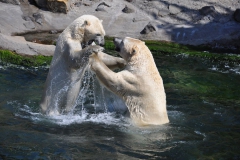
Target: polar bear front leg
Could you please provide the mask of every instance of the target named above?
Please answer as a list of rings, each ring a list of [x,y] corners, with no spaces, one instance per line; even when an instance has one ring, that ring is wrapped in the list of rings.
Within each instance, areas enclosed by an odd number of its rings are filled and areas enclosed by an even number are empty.
[[[117,69],[121,69],[125,67],[126,66],[126,62],[123,58],[117,57],[112,56],[107,54],[103,52],[98,52],[98,57],[109,69],[113,70]]]
[[[109,69],[100,59],[96,53],[92,53],[94,54],[90,55],[89,62],[90,67],[93,72],[95,72],[96,75],[100,82],[109,90],[123,98],[123,97],[126,92],[130,93],[138,91],[137,90],[134,86],[137,81],[135,76],[129,72],[127,71],[123,71],[116,73]]]
[[[70,70],[71,69],[78,69],[87,65],[88,63],[89,56],[93,53],[97,53],[103,51],[104,49],[104,48],[97,45],[89,46],[88,46],[83,49],[82,48],[81,44],[76,40],[68,39],[67,42],[67,50],[68,50],[64,56],[65,56],[66,63],[68,64]]]

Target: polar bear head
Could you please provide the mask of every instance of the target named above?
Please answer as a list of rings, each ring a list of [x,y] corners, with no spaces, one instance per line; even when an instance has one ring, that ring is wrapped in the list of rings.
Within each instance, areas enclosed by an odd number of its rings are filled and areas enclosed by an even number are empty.
[[[115,38],[114,40],[114,44],[116,48],[117,51],[119,51],[120,56],[129,63],[130,59],[138,53],[138,54],[141,52],[139,52],[143,45],[144,46],[145,46],[145,42],[143,42],[140,40],[128,37],[123,38],[125,39]]]
[[[90,44],[94,41],[97,45],[104,45],[104,40],[105,32],[103,28],[102,21],[103,20],[100,20],[96,17],[92,15],[83,15],[75,20],[68,28],[68,32],[71,32],[71,38],[76,39],[80,41],[84,44]]]

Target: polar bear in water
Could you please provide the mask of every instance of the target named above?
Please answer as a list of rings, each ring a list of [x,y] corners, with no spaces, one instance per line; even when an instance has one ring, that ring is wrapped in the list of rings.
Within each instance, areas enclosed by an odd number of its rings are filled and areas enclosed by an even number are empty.
[[[101,52],[104,49],[98,45],[104,45],[104,40],[105,32],[102,25],[102,20],[100,20],[96,17],[91,15],[83,15],[77,19],[66,28],[60,35],[58,39],[55,51],[46,81],[40,105],[43,113],[52,115],[62,113],[66,113],[72,110],[76,104],[76,100],[79,94],[81,84],[81,80],[87,67],[89,55],[93,53],[100,53],[100,58],[106,65],[112,69],[119,68],[123,67],[126,63],[122,58],[114,57]],[[94,41],[97,45],[90,45]]]
[[[93,53],[90,57],[89,63],[91,68],[95,73],[100,82],[108,89],[122,98],[128,108],[132,121],[137,125],[141,126],[146,125],[158,125],[170,122],[169,121],[166,108],[166,97],[162,79],[158,71],[156,66],[152,55],[145,43],[139,40],[127,37],[123,39],[119,39],[115,38],[114,42],[116,47],[120,52],[120,56],[126,60],[127,64],[124,70],[116,73],[110,70],[103,62],[99,57],[97,53]]]

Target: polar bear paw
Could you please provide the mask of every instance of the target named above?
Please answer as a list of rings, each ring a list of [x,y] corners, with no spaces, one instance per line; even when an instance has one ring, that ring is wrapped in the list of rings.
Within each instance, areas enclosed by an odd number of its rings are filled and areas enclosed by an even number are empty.
[[[104,48],[100,46],[96,45],[91,45],[93,46],[88,46],[88,52],[89,54],[101,52],[105,49]]]

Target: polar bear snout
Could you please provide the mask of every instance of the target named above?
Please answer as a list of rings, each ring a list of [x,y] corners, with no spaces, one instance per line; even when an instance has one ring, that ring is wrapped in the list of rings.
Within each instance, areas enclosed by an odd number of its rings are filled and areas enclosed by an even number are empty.
[[[104,46],[105,43],[104,36],[96,36],[96,39],[95,37],[94,41],[97,45]]]

